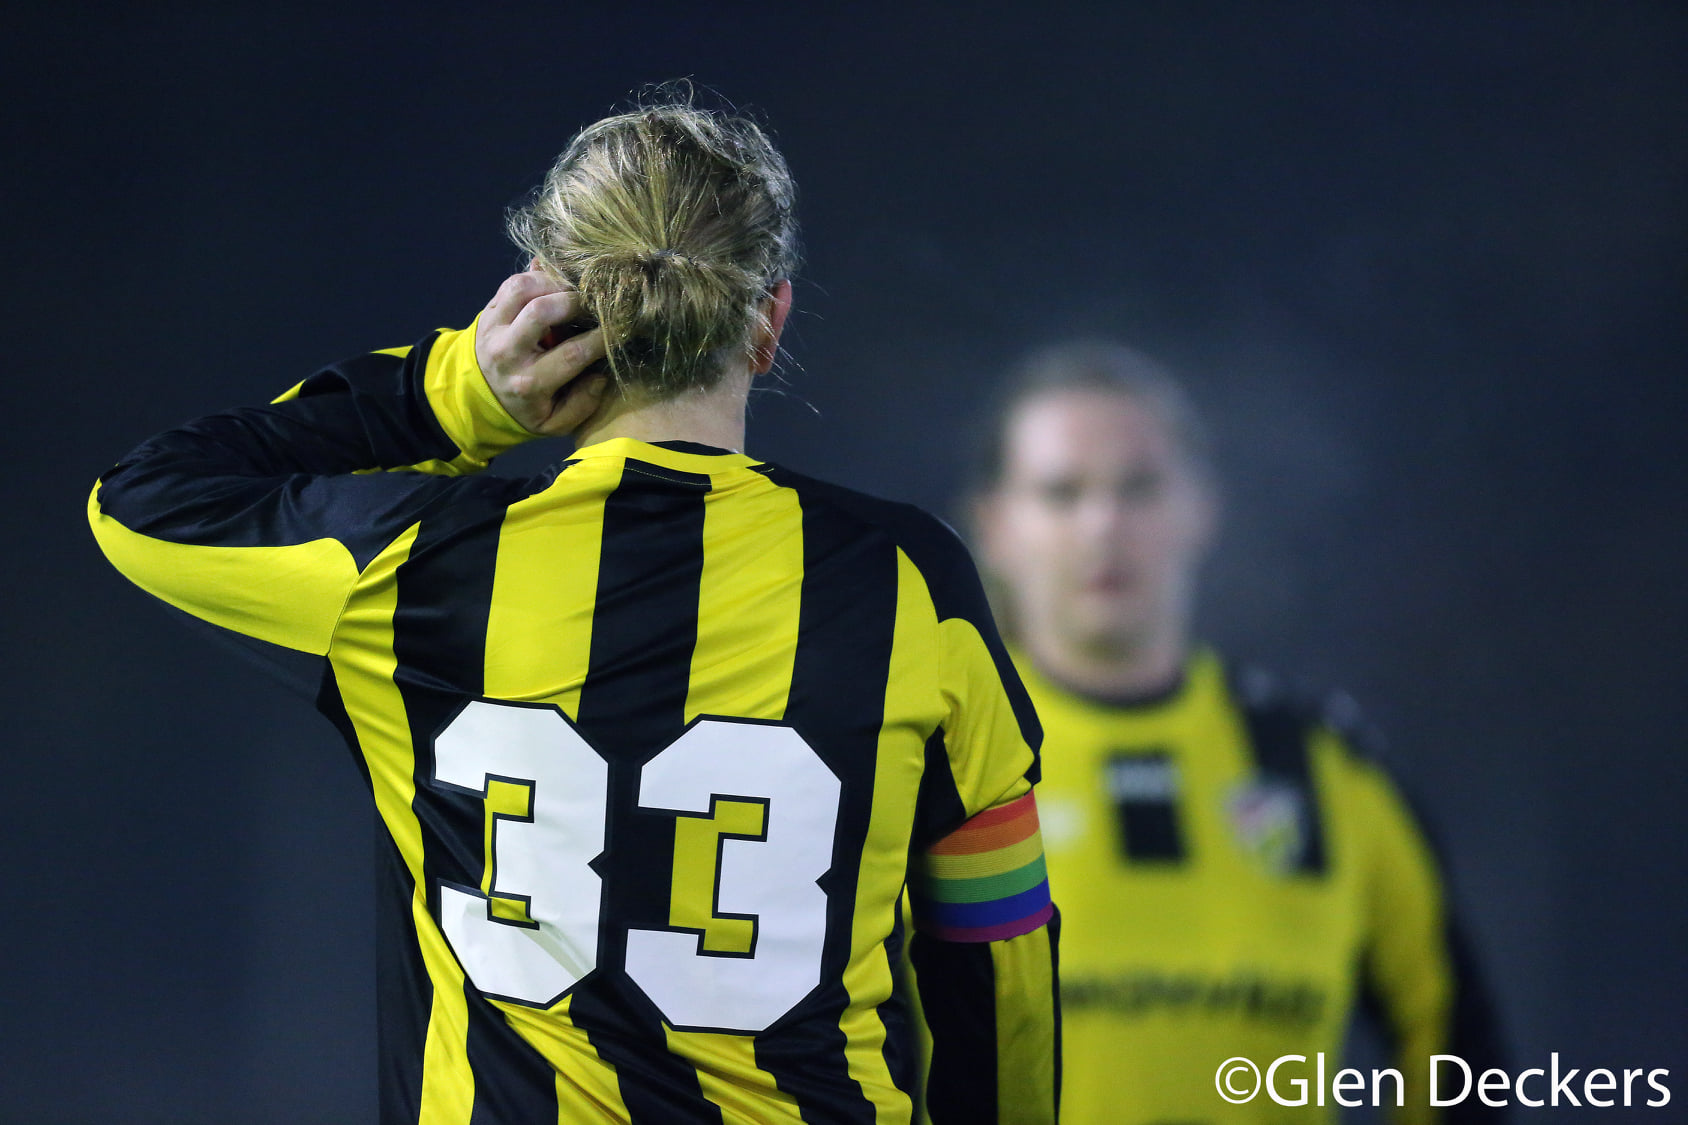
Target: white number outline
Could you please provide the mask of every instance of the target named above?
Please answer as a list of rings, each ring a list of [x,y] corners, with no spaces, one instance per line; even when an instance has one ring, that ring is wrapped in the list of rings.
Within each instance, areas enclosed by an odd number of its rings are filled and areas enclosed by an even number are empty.
[[[532,921],[496,917],[489,894],[434,875],[440,929],[472,984],[490,998],[539,1009],[550,1009],[599,971],[619,971],[676,1029],[760,1033],[802,1003],[821,983],[830,915],[828,895],[819,885],[830,872],[842,804],[842,784],[811,744],[789,723],[703,714],[638,768],[634,812],[712,817],[720,800],[764,804],[762,836],[717,833],[711,913],[719,919],[749,919],[754,927],[750,952],[704,950],[705,931],[685,926],[638,927],[615,922],[625,936],[621,966],[603,965],[604,944],[611,926],[604,918],[610,892],[595,866],[612,848],[610,825],[620,823],[623,831],[644,819],[610,809],[610,762],[556,705],[480,698],[465,703],[433,736],[434,765],[425,783],[437,792],[487,799],[491,780],[530,788],[528,818],[491,811],[490,895],[523,902]],[[567,732],[557,732],[553,720],[536,720],[551,729],[550,750],[585,749],[603,772],[595,790],[597,852],[586,858],[577,846],[561,866],[550,862],[534,868],[549,878],[560,870],[589,875],[598,889],[591,911],[591,950],[587,955],[583,934],[556,925],[547,905],[534,906],[538,885],[499,887],[500,874],[512,849],[500,850],[500,826],[535,826],[523,839],[543,840],[550,825],[541,818],[541,789],[563,788],[582,807],[580,777],[529,778],[499,767],[512,753],[506,744],[459,747],[450,757],[456,781],[440,775],[441,746],[463,722],[495,727],[503,720],[534,727],[536,721],[510,712],[555,714]],[[524,961],[528,975],[562,985],[542,1000],[509,987],[509,955]],[[522,934],[550,956],[573,942],[573,964],[549,973],[522,944]],[[481,771],[478,789],[465,781],[465,759],[489,765]],[[767,882],[745,884],[744,875],[773,875]],[[684,769],[701,754],[705,771]],[[761,906],[759,910],[732,909],[745,900]],[[478,902],[480,915],[471,921],[466,908]],[[770,921],[775,922],[775,944],[766,942]],[[807,866],[792,873],[792,860]],[[691,947],[682,955],[678,937]]]
[[[639,808],[690,815],[711,815],[719,799],[766,800],[762,840],[728,836],[718,838],[713,904],[726,910],[715,917],[756,916],[752,955],[706,953],[698,930],[678,927],[628,927],[624,971],[676,1028],[758,1033],[789,1013],[820,986],[826,948],[829,900],[819,883],[830,872],[842,803],[842,783],[807,740],[789,724],[700,715],[681,735],[643,765],[640,772]]]
[[[455,957],[479,990],[489,997],[534,1008],[550,1008],[598,969],[602,951],[604,888],[594,865],[608,847],[608,762],[554,705],[475,698],[458,710],[432,737],[433,767],[427,782],[438,791],[487,799],[492,780],[528,787],[529,815],[522,819],[493,811],[489,853],[482,857],[491,874],[488,893],[434,875],[438,924]],[[543,867],[546,874],[592,887],[589,894],[551,895],[536,906],[533,886],[500,887],[504,869],[540,866],[518,846],[498,846],[505,828],[513,829],[519,841],[557,837],[564,845],[547,850],[567,854],[576,862]],[[496,917],[492,897],[522,901],[530,921]],[[562,818],[542,817],[542,808],[571,807],[573,814]],[[545,756],[512,772],[510,758]],[[501,728],[504,739],[485,738],[488,728]],[[589,786],[598,796],[581,801],[584,786]],[[572,770],[554,770],[569,757],[573,757]],[[464,726],[479,727],[479,741]]]

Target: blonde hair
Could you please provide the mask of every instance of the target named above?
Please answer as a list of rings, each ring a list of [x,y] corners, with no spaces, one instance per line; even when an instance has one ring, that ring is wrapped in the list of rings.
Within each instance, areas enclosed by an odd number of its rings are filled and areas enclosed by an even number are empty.
[[[561,154],[530,202],[508,216],[509,235],[546,273],[574,286],[606,337],[608,366],[617,389],[663,398],[713,386],[723,374],[726,360],[747,353],[754,328],[766,325],[761,300],[797,267],[798,251],[794,185],[785,162],[762,129],[747,117],[693,107],[689,84],[657,88],[658,101],[585,127]]]
[[[1022,405],[1042,395],[1071,390],[1089,390],[1121,395],[1148,406],[1161,417],[1190,469],[1207,488],[1216,484],[1210,439],[1204,423],[1182,384],[1163,364],[1135,349],[1108,339],[1082,339],[1048,346],[1027,355],[999,386],[982,426],[974,459],[972,492],[986,493],[1000,483],[1006,467],[1009,430]]]

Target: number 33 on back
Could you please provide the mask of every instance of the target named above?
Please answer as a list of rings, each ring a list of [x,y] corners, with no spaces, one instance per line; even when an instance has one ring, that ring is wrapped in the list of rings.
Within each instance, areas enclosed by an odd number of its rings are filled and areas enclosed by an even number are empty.
[[[826,896],[816,882],[830,867],[840,794],[840,781],[795,730],[785,726],[702,718],[641,768],[638,793],[640,809],[677,814],[668,929],[627,928],[625,971],[675,1026],[753,1033],[767,1029],[819,984],[826,925]],[[437,879],[442,930],[477,989],[495,998],[545,1008],[598,968],[601,878],[590,865],[605,849],[609,765],[555,707],[471,701],[436,737],[433,784],[485,800],[485,874],[478,890]]]

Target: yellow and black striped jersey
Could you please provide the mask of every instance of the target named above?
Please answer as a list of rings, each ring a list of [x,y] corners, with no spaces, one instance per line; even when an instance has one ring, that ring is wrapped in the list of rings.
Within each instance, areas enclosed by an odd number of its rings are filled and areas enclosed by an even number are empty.
[[[1215,1084],[1221,1062],[1240,1055],[1264,1070],[1281,1055],[1306,1056],[1277,1078],[1287,1098],[1296,1096],[1284,1074],[1313,1080],[1318,1052],[1334,1076],[1355,1003],[1374,1009],[1392,1047],[1406,1105],[1395,1120],[1431,1122],[1424,1076],[1432,1053],[1460,1054],[1475,1070],[1496,1064],[1490,1014],[1451,923],[1441,869],[1417,821],[1371,755],[1355,750],[1361,728],[1344,698],[1302,700],[1257,671],[1230,669],[1205,649],[1190,659],[1176,688],[1147,701],[1101,701],[1063,688],[1020,662],[1045,730],[1040,806],[1052,886],[1063,907],[1061,984],[1065,1053],[1062,1112],[1066,1125],[1184,1125],[1333,1120],[1335,1105],[1278,1106],[1264,1091],[1244,1105],[1223,1101]],[[1379,1100],[1394,1105],[1397,1083],[1384,1076]],[[1495,1111],[1463,1104],[1451,1116]]]
[[[93,530],[111,561],[144,589],[203,620],[312,662],[319,707],[341,730],[368,782],[386,837],[379,875],[381,1121],[452,1125],[606,1122],[896,1122],[910,1119],[913,1055],[893,976],[905,940],[897,906],[907,880],[930,904],[912,941],[952,1016],[946,1027],[973,1080],[946,1110],[952,1120],[1053,1121],[1058,1062],[1053,928],[1031,788],[1037,777],[1038,720],[996,634],[966,550],[931,516],[728,452],[679,442],[603,441],[531,480],[474,473],[527,435],[500,407],[475,365],[473,328],[329,367],[270,404],[210,416],[149,440],[102,477],[88,503]],[[947,857],[982,853],[978,871]]]

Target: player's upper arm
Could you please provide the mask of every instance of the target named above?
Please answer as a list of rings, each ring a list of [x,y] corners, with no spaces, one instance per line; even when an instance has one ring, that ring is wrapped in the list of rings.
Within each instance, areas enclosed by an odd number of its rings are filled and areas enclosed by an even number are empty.
[[[1018,787],[1028,791],[979,813],[925,850],[915,866],[909,890],[916,929],[941,940],[953,942],[982,942],[1004,940],[1030,932],[1048,921],[1053,912],[1034,795],[1022,780]]]
[[[904,534],[910,557],[924,577],[936,624],[936,684],[941,700],[941,722],[927,747],[927,769],[917,816],[912,892],[919,925],[950,940],[989,940],[1034,928],[1048,917],[1048,895],[1035,800],[1030,791],[1037,778],[1041,731],[1027,694],[1000,641],[973,562],[953,533],[928,516],[915,535]]]
[[[1019,797],[1039,776],[1038,753],[1043,733],[1028,695],[1000,637],[973,560],[953,532],[932,519],[930,536],[909,553],[926,578],[937,621],[938,685],[944,712],[941,727],[945,758],[965,818]]]
[[[102,482],[96,484],[88,500],[88,516],[95,538],[110,562],[134,583],[165,602],[200,619],[252,638],[315,655],[326,655],[339,614],[360,571],[347,546],[330,537],[282,545],[249,545],[183,542],[135,531],[109,513],[102,503]]]

